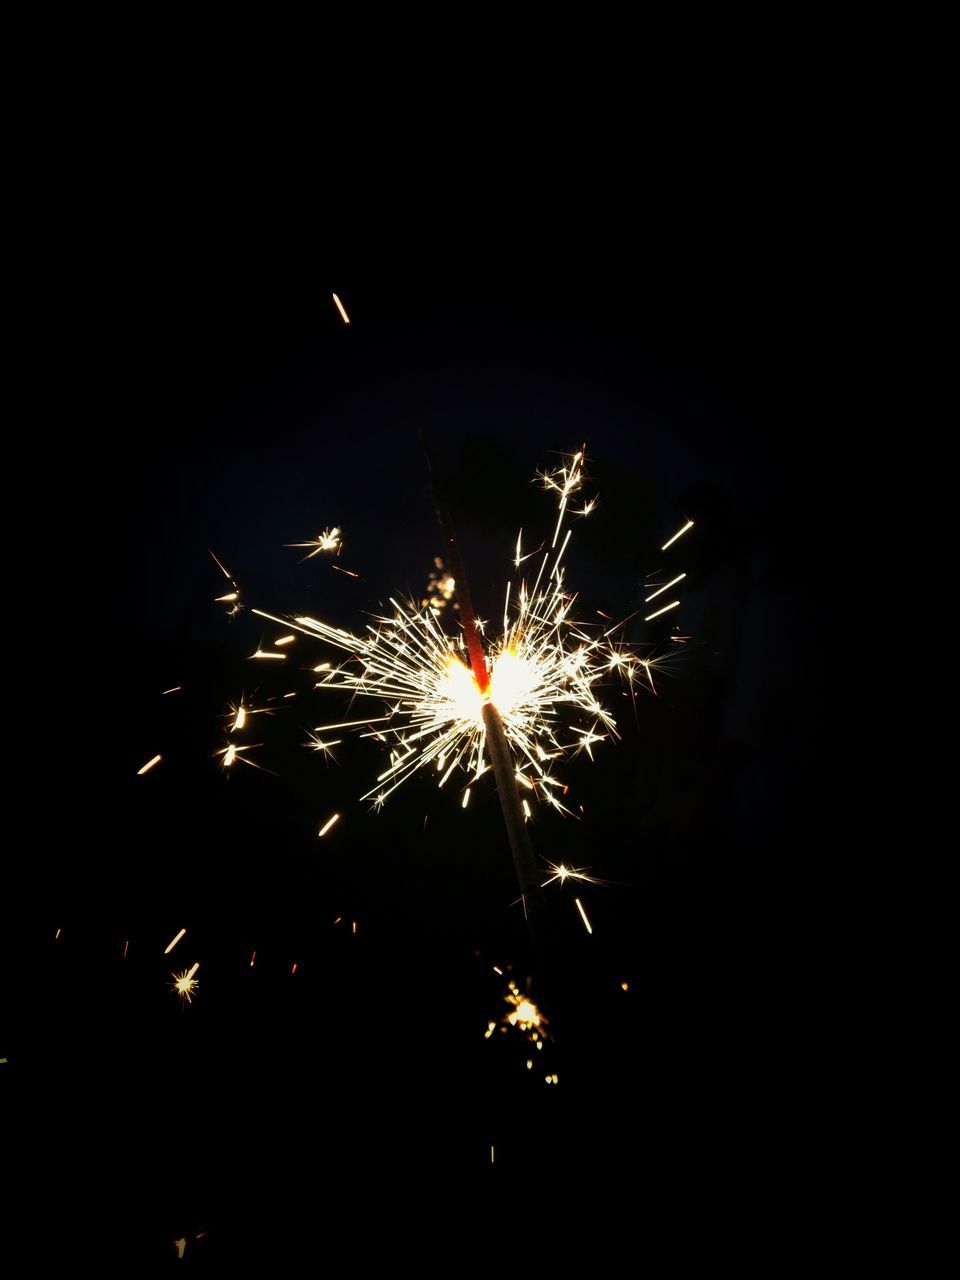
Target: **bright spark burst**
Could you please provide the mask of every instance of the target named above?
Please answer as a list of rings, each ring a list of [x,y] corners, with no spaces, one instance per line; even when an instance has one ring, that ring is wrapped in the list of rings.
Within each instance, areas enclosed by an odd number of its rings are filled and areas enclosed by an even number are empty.
[[[505,1001],[511,1007],[503,1020],[503,1024],[517,1029],[529,1038],[539,1049],[547,1033],[545,1029],[549,1021],[530,997],[520,991],[515,982],[510,981]]]
[[[548,868],[553,874],[546,880],[541,883],[543,888],[557,881],[563,884],[569,879],[598,885],[606,882],[586,874],[586,869],[580,869],[569,867],[563,864],[555,864],[549,863]]]
[[[341,527],[334,527],[320,533],[316,539],[294,544],[284,544],[289,547],[302,548],[314,548],[302,559],[300,564],[321,553],[328,552],[335,552],[339,555],[342,548],[341,536],[342,532]]]
[[[189,969],[180,974],[172,973],[173,980],[172,990],[176,991],[186,1003],[191,1003],[194,994],[198,988],[200,982],[194,977],[199,967],[199,961]]]
[[[475,781],[488,770],[483,709],[488,701],[497,707],[517,763],[517,781],[560,812],[571,813],[562,802],[563,786],[551,773],[553,761],[584,751],[593,759],[593,746],[616,734],[615,719],[598,700],[595,686],[614,671],[632,685],[639,674],[651,681],[656,659],[641,660],[611,637],[621,623],[599,633],[570,616],[575,597],[565,589],[563,557],[572,531],[563,531],[571,497],[583,483],[583,451],[566,458],[556,470],[539,473],[545,488],[559,493],[559,513],[550,548],[543,553],[532,588],[525,579],[507,584],[501,634],[486,645],[488,687],[481,690],[469,665],[462,636],[451,637],[442,630],[434,604],[425,605],[419,612],[392,599],[393,617],[379,617],[359,635],[304,615],[286,620],[256,609],[258,615],[328,643],[355,660],[340,667],[321,664],[326,673],[318,688],[344,690],[378,700],[387,714],[314,727],[317,735],[347,726],[390,743],[390,763],[363,797],[379,807],[394,790],[418,771],[434,770],[441,788],[458,767]],[[525,559],[518,539],[515,564]]]

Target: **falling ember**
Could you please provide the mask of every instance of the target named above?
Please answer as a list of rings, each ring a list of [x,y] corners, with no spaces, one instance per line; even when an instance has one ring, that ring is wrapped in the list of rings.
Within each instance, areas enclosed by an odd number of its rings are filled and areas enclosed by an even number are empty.
[[[578,897],[575,902],[581,917],[588,933],[592,935],[592,926]]]
[[[294,963],[291,970],[291,975],[295,974],[297,970],[297,963]]]
[[[648,603],[661,594],[684,579],[687,573],[682,573],[653,592],[650,596],[646,597],[644,602]]]
[[[331,816],[318,833],[318,838],[323,838],[338,820],[340,816],[337,812]]]
[[[629,983],[625,981],[621,983],[621,989],[626,993],[629,989]]]
[[[276,647],[282,647],[294,642],[296,638],[295,635],[290,634],[283,637],[279,638],[273,642]]]
[[[180,930],[180,931],[165,949],[164,954],[169,954],[184,936],[187,930],[185,928]]]
[[[181,1238],[173,1242],[174,1246],[178,1251],[178,1258],[181,1260],[184,1256],[187,1242],[186,1238]]]
[[[285,660],[286,655],[264,651],[259,649],[250,655],[250,659],[268,659]]]
[[[161,754],[157,754],[136,772],[138,777],[145,774],[161,761],[162,757]]]
[[[692,520],[688,520],[686,524],[676,533],[661,547],[661,551],[664,551],[668,548],[692,527],[694,523]]]
[[[181,691],[182,686],[176,686],[169,689],[163,691],[161,697],[166,695],[177,691]]]
[[[233,592],[214,599],[215,603],[228,602],[236,602],[239,598],[239,592]]]
[[[333,300],[345,324],[351,324],[350,319],[341,301],[336,293],[332,293]]]
[[[356,936],[357,930],[357,922],[353,920],[352,925],[352,934]]]
[[[650,615],[645,617],[644,621],[648,622],[674,608],[679,606],[680,601],[675,601]]]
[[[125,940],[122,956],[122,958],[126,959],[128,952],[129,940]]]
[[[490,1160],[491,1164],[495,1164],[495,1149],[493,1145],[491,1145],[490,1150]]]
[[[58,928],[55,935],[55,940],[58,940],[62,931],[60,928]]]
[[[256,950],[254,950],[251,957],[250,963],[250,967],[254,966],[256,955]]]
[[[464,793],[462,804],[462,808],[466,809],[469,801],[470,795],[470,788],[468,787]]]

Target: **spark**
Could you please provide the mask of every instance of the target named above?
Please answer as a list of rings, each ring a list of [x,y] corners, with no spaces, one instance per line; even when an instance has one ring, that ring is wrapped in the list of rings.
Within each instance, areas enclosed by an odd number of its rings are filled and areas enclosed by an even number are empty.
[[[236,602],[239,598],[239,592],[231,592],[219,597],[214,598],[214,602],[220,603],[221,602]]]
[[[250,963],[250,967],[254,966],[256,955],[256,950],[254,950],[252,954]]]
[[[495,1147],[491,1144],[490,1151],[490,1158],[491,1164],[495,1164]]]
[[[58,940],[63,929],[59,928],[58,928],[55,935],[55,940]]]
[[[145,774],[162,760],[161,754],[157,754],[137,771],[137,777]]]
[[[318,833],[318,838],[325,836],[338,820],[340,816],[338,813],[334,813],[323,826]]]
[[[465,810],[469,802],[470,794],[470,788],[468,787],[465,791],[463,796],[462,807]]]
[[[350,324],[351,322],[341,301],[336,293],[332,293],[332,298],[336,305],[345,324]]]
[[[592,935],[593,930],[590,922],[578,897],[574,900],[588,933]]]
[[[246,722],[246,711],[241,702],[237,710],[235,719],[231,731],[235,732],[243,729]]]
[[[676,533],[661,547],[661,551],[665,551],[667,549],[693,526],[694,522],[692,520],[688,520],[686,524]]]
[[[208,548],[209,553],[221,571],[228,580],[233,581],[232,576],[212,550]]]
[[[359,574],[355,572],[336,565],[332,565],[331,568],[346,575],[356,579],[360,578]]]
[[[621,983],[621,989],[626,993],[629,989],[629,983],[625,981]]]
[[[250,657],[250,659],[268,659],[285,660],[286,655],[281,653],[274,653],[262,650],[258,648]]]
[[[648,603],[671,587],[678,583],[686,577],[686,573],[682,573],[653,592],[650,596],[646,597],[644,602]]]
[[[284,545],[295,548],[314,548],[302,559],[301,564],[323,552],[335,552],[339,553],[342,548],[341,536],[342,532],[341,528],[336,526],[330,529],[322,531],[317,538],[303,542]]]
[[[335,668],[327,661],[313,668],[325,678],[316,687],[377,700],[385,714],[314,726],[316,750],[324,750],[331,731],[352,728],[386,743],[390,761],[362,797],[378,809],[405,780],[432,772],[441,788],[458,768],[474,783],[489,769],[483,708],[490,701],[497,707],[515,757],[520,784],[562,814],[567,812],[562,784],[552,775],[553,763],[585,752],[593,760],[593,747],[617,734],[615,718],[598,700],[598,685],[614,673],[632,685],[642,663],[611,637],[623,623],[598,630],[598,624],[580,622],[573,617],[575,598],[564,585],[564,558],[572,531],[564,528],[570,498],[582,483],[584,454],[581,450],[550,471],[539,473],[545,488],[559,494],[559,512],[550,549],[524,555],[520,532],[513,564],[538,556],[532,584],[523,577],[507,584],[501,634],[484,641],[488,682],[482,690],[465,656],[462,635],[450,636],[441,627],[439,600],[454,592],[455,584],[438,556],[429,594],[420,608],[391,599],[392,614],[376,617],[358,634],[305,615],[282,618],[257,608],[256,615],[344,652],[353,660]],[[259,651],[253,657],[281,657]]]
[[[550,878],[543,882],[542,888],[559,880],[562,885],[568,878],[594,884],[601,884],[605,882],[586,874],[586,869],[580,869],[568,867],[564,864],[556,864],[548,863],[548,869],[553,873]]]
[[[679,607],[680,601],[675,601],[670,604],[660,609],[652,614],[645,617],[644,621],[648,622],[668,611],[675,607]]]
[[[277,639],[273,642],[276,647],[281,647],[289,644],[295,642],[296,636],[291,634]]]
[[[124,947],[122,955],[122,958],[126,959],[128,952],[129,940],[125,940]]]
[[[169,954],[184,936],[187,930],[184,927],[173,939],[165,949],[164,954]]]
[[[503,1020],[503,1026],[516,1028],[538,1047],[543,1044],[543,1037],[548,1034],[545,1029],[549,1021],[530,997],[522,993],[516,984],[511,980],[508,985],[508,991],[504,999],[510,1007]]]
[[[173,1241],[174,1246],[178,1251],[178,1259],[183,1259],[187,1242],[186,1238],[181,1238]]]
[[[162,691],[162,696],[178,691],[181,691],[182,686],[176,686],[169,689]]]
[[[291,976],[295,974],[298,966],[296,962],[295,962],[292,967],[291,972]]]
[[[186,1003],[191,1003],[193,995],[198,988],[200,982],[194,977],[199,967],[199,961],[188,970],[180,974],[172,973],[173,980],[172,989],[177,992]]]

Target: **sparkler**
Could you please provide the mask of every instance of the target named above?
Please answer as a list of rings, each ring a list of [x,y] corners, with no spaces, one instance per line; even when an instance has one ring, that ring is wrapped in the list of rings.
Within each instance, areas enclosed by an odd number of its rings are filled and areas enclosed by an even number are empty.
[[[391,761],[361,798],[379,808],[398,787],[418,773],[433,772],[441,789],[457,771],[467,776],[462,805],[467,806],[471,786],[493,769],[528,920],[535,938],[543,918],[540,877],[525,827],[532,797],[566,815],[572,812],[562,801],[567,788],[553,775],[555,762],[584,751],[592,760],[594,747],[617,734],[615,719],[599,700],[596,687],[615,673],[631,686],[641,674],[654,690],[655,658],[641,659],[613,637],[623,624],[586,624],[573,617],[574,596],[566,589],[564,560],[572,533],[567,520],[592,513],[595,499],[575,508],[573,501],[584,481],[584,451],[563,458],[559,467],[538,473],[544,488],[558,496],[558,514],[549,545],[524,553],[522,530],[517,542],[514,567],[536,559],[536,574],[506,583],[501,632],[486,642],[474,611],[450,518],[436,490],[435,471],[424,439],[446,551],[436,581],[458,596],[462,632],[453,638],[442,629],[434,591],[420,609],[391,599],[393,615],[376,617],[361,635],[305,615],[285,619],[255,608],[258,616],[319,640],[349,656],[342,665],[318,664],[319,690],[341,690],[379,702],[385,714],[315,726],[310,745],[321,751],[334,744],[322,736],[347,727],[389,743]],[[258,649],[254,658],[281,657]]]
[[[342,530],[337,526],[320,533],[317,539],[299,543],[285,545],[289,547],[304,548],[314,548],[303,559],[301,563],[323,552],[336,552],[338,556],[342,547],[341,536]]]

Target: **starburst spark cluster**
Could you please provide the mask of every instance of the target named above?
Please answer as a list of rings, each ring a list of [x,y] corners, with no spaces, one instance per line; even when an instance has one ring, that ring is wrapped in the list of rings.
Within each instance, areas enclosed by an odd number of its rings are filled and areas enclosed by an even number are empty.
[[[361,636],[307,616],[284,620],[256,609],[254,613],[318,639],[350,655],[349,660],[324,672],[316,687],[325,691],[339,689],[378,701],[385,713],[317,726],[310,744],[319,750],[325,733],[349,728],[390,743],[390,763],[362,799],[372,799],[378,808],[399,785],[421,770],[435,770],[441,788],[458,767],[468,775],[468,787],[491,768],[485,748],[484,704],[491,701],[499,712],[516,761],[516,779],[522,790],[569,814],[561,799],[566,787],[551,773],[555,761],[583,751],[592,759],[594,746],[616,732],[615,719],[597,698],[597,685],[614,672],[632,684],[642,672],[651,683],[655,659],[641,659],[611,638],[622,624],[600,631],[576,620],[571,613],[575,598],[564,586],[564,558],[573,530],[564,528],[569,515],[589,515],[595,499],[575,510],[571,500],[583,483],[583,451],[566,458],[558,469],[539,474],[545,488],[559,494],[559,511],[550,546],[524,554],[520,532],[513,567],[539,556],[539,567],[531,587],[525,577],[507,583],[501,633],[486,648],[487,688],[481,688],[468,661],[463,635],[446,635],[432,607],[417,610],[391,599],[394,616],[376,618]]]

